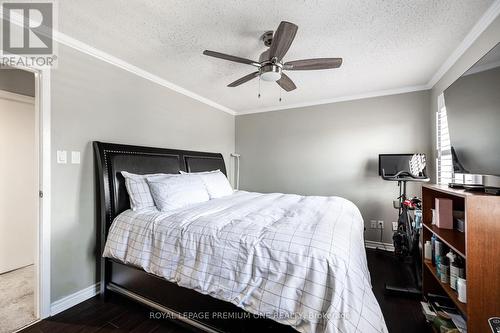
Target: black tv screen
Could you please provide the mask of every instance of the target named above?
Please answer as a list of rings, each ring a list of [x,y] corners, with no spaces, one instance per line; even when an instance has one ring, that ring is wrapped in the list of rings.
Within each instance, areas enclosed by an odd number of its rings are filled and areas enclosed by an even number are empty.
[[[463,167],[471,173],[493,175],[500,175],[500,44],[497,44],[494,48],[444,91],[444,102],[446,107],[450,142],[454,148],[457,156]]]

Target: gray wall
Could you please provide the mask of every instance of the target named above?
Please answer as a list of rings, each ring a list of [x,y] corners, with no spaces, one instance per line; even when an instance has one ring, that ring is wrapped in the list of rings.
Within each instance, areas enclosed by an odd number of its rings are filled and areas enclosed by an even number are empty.
[[[367,228],[366,239],[380,241],[380,234],[379,230],[370,230],[369,220],[373,219],[385,221],[383,242],[391,242],[391,222],[397,220],[397,211],[392,208],[392,200],[396,198],[398,190],[396,183],[383,181],[378,175],[378,153],[404,153],[419,152],[430,153],[431,145],[429,123],[431,122],[429,108],[430,96],[428,91],[417,92],[279,111],[236,116],[236,151],[241,154],[241,189],[253,191],[296,193],[310,195],[339,195],[351,200],[361,209]],[[412,187],[410,193],[418,194],[418,187]]]
[[[476,40],[471,46],[432,88],[431,95],[431,107],[432,113],[431,124],[432,142],[436,141],[435,134],[435,116],[434,116],[438,109],[438,96],[449,86],[471,67],[487,53],[498,43],[500,42],[500,15],[492,23]],[[433,158],[436,159],[436,152],[434,148],[433,153]]]
[[[52,105],[52,217],[51,271],[52,283],[51,300],[56,300],[96,283],[95,261],[95,232],[96,228],[93,152],[91,146],[93,140],[130,144],[219,152],[223,153],[228,167],[229,153],[234,151],[234,116],[215,109],[111,65],[59,44],[58,66],[52,73],[51,81]],[[56,150],[81,151],[81,165],[56,164]]]
[[[465,168],[474,173],[489,174],[495,174],[500,175],[500,136],[499,132],[500,120],[500,66],[492,69],[468,75],[461,77],[445,90],[444,95],[448,118],[448,123],[451,143],[456,150],[459,157]]]
[[[35,96],[35,85],[34,74],[30,72],[18,69],[2,66],[0,68],[0,90],[4,90],[10,92],[33,97]]]

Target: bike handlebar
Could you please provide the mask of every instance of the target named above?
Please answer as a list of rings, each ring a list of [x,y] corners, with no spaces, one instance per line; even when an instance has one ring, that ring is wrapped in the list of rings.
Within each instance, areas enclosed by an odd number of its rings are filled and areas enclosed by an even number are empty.
[[[409,181],[424,182],[431,181],[429,180],[431,179],[424,175],[422,176],[416,176],[406,171],[400,171],[398,172],[394,175],[389,176],[385,174],[385,170],[383,168],[382,170],[382,176],[381,176],[384,180],[393,181]]]

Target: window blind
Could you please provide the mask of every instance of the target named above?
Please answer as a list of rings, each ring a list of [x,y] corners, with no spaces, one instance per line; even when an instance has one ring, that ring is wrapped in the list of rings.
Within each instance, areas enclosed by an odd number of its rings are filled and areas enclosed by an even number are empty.
[[[438,99],[438,110],[436,116],[436,126],[437,134],[436,132],[437,144],[437,159],[436,163],[437,169],[436,171],[438,184],[447,184],[453,181],[453,167],[451,149],[451,145],[448,126],[447,113],[444,97],[445,96],[441,94]]]

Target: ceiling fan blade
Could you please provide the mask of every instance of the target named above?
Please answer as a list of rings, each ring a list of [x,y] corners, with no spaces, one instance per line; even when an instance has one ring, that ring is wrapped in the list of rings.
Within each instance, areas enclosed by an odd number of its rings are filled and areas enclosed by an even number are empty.
[[[276,81],[280,87],[284,89],[285,91],[289,92],[295,89],[296,89],[296,85],[294,83],[286,74],[282,73],[280,79]]]
[[[298,29],[298,26],[290,22],[282,21],[274,34],[271,45],[269,51],[270,59],[277,58],[277,61],[281,61],[287,52],[291,45],[295,37],[296,33]]]
[[[283,68],[285,70],[312,70],[331,69],[340,67],[342,63],[342,58],[317,58],[315,59],[308,59],[292,61],[284,63]]]
[[[246,64],[251,65],[258,67],[260,67],[260,65],[258,62],[243,58],[235,56],[229,55],[214,51],[206,50],[202,53],[205,55],[230,61]]]
[[[228,87],[235,87],[240,85],[251,80],[259,75],[259,73],[258,71],[247,75],[229,84]]]

